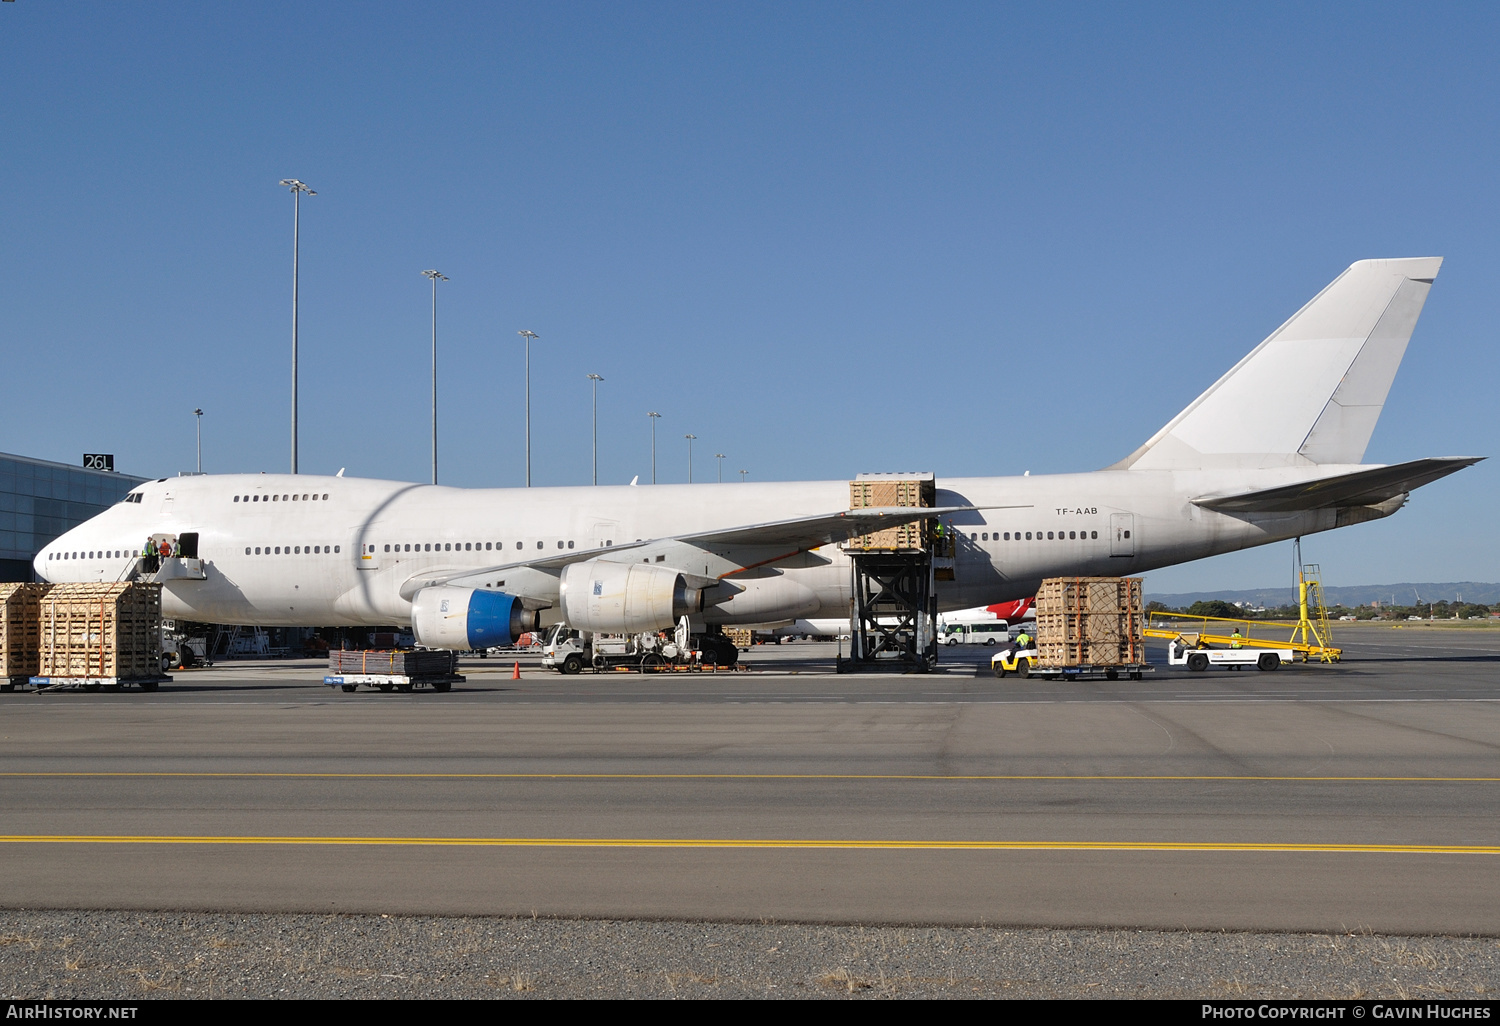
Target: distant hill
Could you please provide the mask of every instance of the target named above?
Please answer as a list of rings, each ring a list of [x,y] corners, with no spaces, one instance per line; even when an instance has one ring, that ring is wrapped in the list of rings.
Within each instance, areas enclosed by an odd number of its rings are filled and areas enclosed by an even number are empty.
[[[1366,605],[1377,600],[1386,604],[1408,605],[1443,600],[1452,601],[1461,596],[1463,601],[1492,605],[1500,602],[1500,583],[1466,582],[1436,582],[1324,587],[1325,599],[1330,605],[1341,604],[1347,607]],[[1159,601],[1170,607],[1186,607],[1194,602],[1218,599],[1234,603],[1241,602],[1272,607],[1293,604],[1298,600],[1297,589],[1293,587],[1244,590],[1227,590],[1172,594],[1158,594],[1149,590],[1149,580],[1146,595],[1147,601]]]

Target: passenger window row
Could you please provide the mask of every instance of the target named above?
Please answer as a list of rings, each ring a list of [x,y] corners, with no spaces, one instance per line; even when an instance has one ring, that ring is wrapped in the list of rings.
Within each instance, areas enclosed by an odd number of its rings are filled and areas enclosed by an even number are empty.
[[[127,550],[95,550],[97,551],[53,552],[48,554],[48,560],[63,560],[109,558],[124,558],[127,554]]]
[[[1048,540],[1061,540],[1098,540],[1098,531],[1047,531],[1044,537]],[[1023,540],[1023,532],[1002,532],[993,532],[993,539],[990,532],[971,532],[971,541],[978,541]],[[1034,540],[1043,540],[1044,532],[1036,531]],[[1024,532],[1024,540],[1033,540],[1033,532]]]
[[[258,546],[245,548],[245,555],[294,554],[323,554],[338,553],[342,550],[340,545],[329,546],[325,545],[303,546]]]
[[[294,494],[289,494],[262,496],[258,494],[242,496],[238,495],[234,496],[233,501],[238,502],[307,501],[328,500],[328,492],[321,495],[304,493],[300,495]]]
[[[486,542],[447,543],[384,544],[383,551],[388,553],[415,552],[480,551],[503,550],[504,542]],[[558,540],[555,545],[559,549],[574,549],[576,543],[572,540]],[[523,550],[525,543],[519,541],[514,543],[517,550]],[[542,541],[536,541],[536,549],[544,549],[546,544]],[[376,545],[370,544],[367,548],[368,552],[373,553],[377,551]],[[613,543],[606,541],[606,546]]]

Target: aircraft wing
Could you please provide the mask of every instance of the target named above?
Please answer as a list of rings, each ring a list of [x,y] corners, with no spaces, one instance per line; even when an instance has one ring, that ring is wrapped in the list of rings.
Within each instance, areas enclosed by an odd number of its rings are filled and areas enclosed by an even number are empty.
[[[971,506],[948,507],[898,507],[868,508],[679,536],[672,540],[703,546],[785,546],[801,550],[844,541],[887,528],[955,513],[975,511],[978,507]]]
[[[1195,505],[1224,512],[1290,512],[1339,507],[1373,506],[1475,464],[1484,458],[1449,457],[1418,460],[1273,488],[1241,493],[1211,495],[1192,499]]]
[[[915,521],[977,510],[974,506],[945,507],[892,507],[860,509],[579,550],[477,569],[444,569],[416,573],[401,586],[400,594],[408,600],[423,587],[445,584],[465,585],[504,578],[511,593],[540,598],[550,590],[555,597],[557,577],[565,566],[599,557],[621,562],[654,555],[666,556],[669,563],[688,562],[675,558],[690,550],[696,554],[710,548],[734,563],[734,550],[746,550],[746,556],[763,557],[771,548],[789,555]],[[695,588],[717,583],[718,577],[685,573]]]

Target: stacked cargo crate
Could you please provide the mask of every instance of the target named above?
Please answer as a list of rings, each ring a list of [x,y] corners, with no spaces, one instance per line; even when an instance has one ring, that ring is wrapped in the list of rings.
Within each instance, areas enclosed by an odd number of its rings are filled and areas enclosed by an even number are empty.
[[[30,678],[40,671],[40,601],[52,586],[47,584],[6,583],[0,585],[0,686],[10,689],[19,678]]]
[[[122,680],[161,677],[161,586],[156,584],[124,583],[120,584],[67,584],[54,586],[40,601],[40,676],[51,678],[97,678]]]
[[[1118,666],[1144,663],[1142,578],[1050,578],[1043,581],[1036,598],[1037,649],[1039,665],[1045,667]]]
[[[931,474],[907,475],[861,475],[850,483],[850,509],[935,506],[936,493],[935,480]],[[880,551],[921,551],[926,548],[929,531],[926,522],[919,521],[889,528],[851,539],[843,545],[847,551]]]

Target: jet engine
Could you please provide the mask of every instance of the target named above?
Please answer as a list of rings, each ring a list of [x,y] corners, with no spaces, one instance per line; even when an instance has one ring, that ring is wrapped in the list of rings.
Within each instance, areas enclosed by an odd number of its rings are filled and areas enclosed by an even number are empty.
[[[461,651],[513,644],[519,636],[534,627],[535,614],[526,610],[518,597],[504,593],[445,585],[422,588],[414,597],[412,603],[412,626],[416,642],[429,648]]]
[[[689,585],[682,574],[673,568],[642,563],[613,563],[595,559],[569,565],[563,570],[560,588],[560,600],[565,620],[572,628],[603,633],[633,633],[654,630],[675,624],[681,616],[701,609],[702,593]]]

